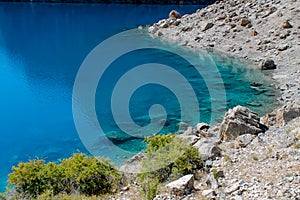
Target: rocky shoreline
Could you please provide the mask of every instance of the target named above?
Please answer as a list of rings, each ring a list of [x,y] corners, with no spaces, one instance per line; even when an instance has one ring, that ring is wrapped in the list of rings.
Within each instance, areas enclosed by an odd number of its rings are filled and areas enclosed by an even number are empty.
[[[224,117],[222,123],[211,127],[201,122],[195,127],[188,127],[186,131],[178,136],[188,139],[189,143],[199,150],[205,163],[206,172],[201,178],[191,175],[187,175],[176,181],[167,184],[154,199],[158,200],[167,199],[285,199],[300,199],[300,56],[300,0],[294,0],[283,1],[277,0],[261,0],[255,1],[233,0],[223,0],[199,10],[195,14],[181,16],[175,11],[170,13],[170,18],[161,20],[148,28],[149,32],[155,37],[178,44],[190,49],[205,49],[233,57],[242,59],[263,70],[273,70],[272,77],[276,82],[276,87],[281,93],[278,102],[282,105],[271,113],[261,117],[247,108],[239,106],[229,110]],[[138,191],[139,187],[133,184],[128,191],[124,191],[110,199],[136,199],[131,195]],[[124,165],[123,169],[127,167],[138,167],[143,157],[141,154]]]
[[[214,0],[0,0],[0,2],[39,2],[46,3],[44,2],[51,3],[86,3],[99,4],[97,3],[104,4],[154,4],[173,5],[207,5],[212,3],[216,1]]]
[[[171,17],[168,19],[163,19],[149,27],[149,32],[153,35],[169,42],[173,42],[190,49],[207,49],[219,53],[225,54],[229,56],[246,60],[252,64],[261,68],[275,69],[273,75],[273,79],[278,83],[277,87],[282,93],[279,101],[282,103],[300,101],[298,86],[300,82],[300,14],[300,2],[292,0],[286,1],[271,0],[269,1],[232,1],[227,0],[217,2],[190,15],[185,15],[181,17]]]

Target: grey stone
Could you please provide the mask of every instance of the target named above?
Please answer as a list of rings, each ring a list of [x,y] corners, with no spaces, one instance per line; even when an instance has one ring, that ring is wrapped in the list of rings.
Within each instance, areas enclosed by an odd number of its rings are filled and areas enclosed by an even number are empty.
[[[207,189],[209,190],[204,190],[202,191],[202,195],[207,197],[211,197],[215,196],[215,191],[211,189]]]
[[[206,123],[205,123],[201,122],[203,123],[198,123],[196,126],[196,128],[199,133],[203,131],[207,132],[210,126]]]
[[[300,117],[300,105],[298,103],[294,102],[289,102],[277,111],[276,116],[276,123],[282,125],[283,125],[288,122],[295,118]]]
[[[240,188],[240,183],[238,182],[235,183],[225,188],[224,191],[226,194],[230,194],[236,191]]]
[[[217,181],[212,174],[208,174],[208,176],[206,178],[205,183],[213,189],[217,189],[218,187],[218,182]]]
[[[148,32],[152,34],[155,34],[158,30],[159,29],[155,26],[151,26],[148,28]]]
[[[208,23],[203,24],[201,28],[201,31],[205,31],[213,27],[214,25],[214,24],[210,22],[206,22]]]
[[[233,140],[239,136],[245,134],[257,134],[263,132],[265,132],[268,128],[264,125],[260,123],[260,119],[257,113],[253,112],[247,108],[242,106],[237,106],[232,109],[231,109],[226,113],[224,118],[220,126],[220,139],[223,140]]]
[[[268,59],[266,60],[264,60],[261,64],[261,70],[265,70],[276,69],[276,65],[274,61],[275,60]]]
[[[287,19],[286,21],[284,21],[282,26],[284,27],[282,28],[292,28],[293,27]]]
[[[241,148],[245,147],[252,142],[252,140],[257,136],[250,134],[243,134],[245,135],[241,135],[236,138],[236,143],[238,147],[243,147]]]
[[[221,149],[217,146],[216,141],[216,139],[207,138],[203,138],[193,145],[193,146],[198,149],[199,152],[201,156],[202,160],[204,160],[204,161],[211,158],[214,158],[221,155]]]
[[[186,175],[175,181],[171,182],[166,185],[166,188],[170,190],[172,194],[177,195],[175,196],[180,196],[190,194],[194,189],[194,175],[190,174],[188,175]]]
[[[126,161],[125,164],[120,167],[119,170],[122,172],[134,174],[136,173],[140,173],[142,169],[142,163],[146,158],[146,157],[145,153],[139,153],[134,156]]]
[[[177,11],[176,10],[172,10],[171,12],[170,10],[169,17],[170,18],[178,19],[181,18],[181,14]]]
[[[251,23],[249,19],[247,18],[242,18],[239,22],[240,25],[242,26],[246,26]]]
[[[279,46],[278,46],[277,50],[282,51],[284,51],[288,49],[289,47],[289,45],[288,44],[284,44]]]

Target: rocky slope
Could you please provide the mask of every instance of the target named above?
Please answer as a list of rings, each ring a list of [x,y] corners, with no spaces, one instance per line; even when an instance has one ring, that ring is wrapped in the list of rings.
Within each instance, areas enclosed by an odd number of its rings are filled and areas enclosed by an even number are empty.
[[[223,0],[215,3],[190,15],[181,16],[175,12],[170,12],[170,18],[162,20],[149,27],[149,32],[154,36],[170,42],[174,42],[191,49],[207,49],[243,59],[263,70],[270,69],[274,70],[272,75],[277,84],[277,89],[282,93],[278,100],[282,105],[273,112],[261,117],[247,108],[239,106],[229,110],[224,117],[223,122],[212,127],[202,123],[194,127],[190,127],[182,134],[177,137],[187,138],[190,144],[197,148],[205,161],[205,172],[201,171],[202,175],[186,176],[159,189],[160,194],[153,198],[157,200],[168,199],[281,199],[300,199],[300,63],[300,0],[260,0],[256,1],[234,0]],[[113,199],[136,199],[132,194],[139,190],[139,185],[133,185],[130,190],[112,198]],[[180,189],[185,195],[176,195]]]

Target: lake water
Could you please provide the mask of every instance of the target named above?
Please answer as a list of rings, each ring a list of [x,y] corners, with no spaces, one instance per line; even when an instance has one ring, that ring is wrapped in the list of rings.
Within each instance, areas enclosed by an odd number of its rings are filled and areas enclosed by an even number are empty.
[[[74,124],[72,109],[72,91],[76,75],[83,61],[93,48],[106,39],[122,31],[153,23],[162,18],[166,18],[170,10],[175,9],[182,13],[191,13],[197,10],[200,6],[122,5],[44,4],[0,3],[0,87],[1,95],[0,108],[1,112],[0,121],[0,192],[5,189],[7,176],[12,166],[21,161],[27,161],[38,157],[48,160],[56,160],[66,157],[77,151],[89,153],[80,139]],[[120,155],[116,152],[107,151],[107,145],[95,140],[93,147],[98,149],[99,155],[107,156],[118,165],[131,155],[143,149],[144,145],[141,138],[130,137],[118,128],[111,113],[110,98],[112,94],[113,87],[124,73],[143,63],[161,63],[175,68],[179,72],[190,82],[200,104],[201,115],[200,120],[207,122],[215,122],[220,120],[226,109],[236,105],[259,104],[263,106],[251,108],[262,114],[270,110],[274,102],[274,93],[265,75],[261,72],[253,69],[249,69],[237,62],[213,55],[214,61],[223,80],[226,91],[226,102],[212,119],[212,109],[209,91],[205,81],[210,73],[209,69],[203,78],[195,76],[196,71],[188,62],[177,55],[169,52],[157,49],[145,49],[135,51],[122,56],[113,62],[99,82],[95,99],[95,108],[98,120],[103,130],[109,137],[111,142],[130,154]],[[150,123],[148,112],[152,104],[162,104],[168,113],[167,119],[161,122],[166,123],[160,133],[177,132],[181,115],[176,95],[166,88],[156,84],[147,84],[137,90],[132,96],[129,107],[132,117],[137,124],[143,126]],[[184,50],[179,47],[161,43],[165,49],[176,49],[180,54],[197,60],[197,54]],[[136,30],[136,38],[146,39],[150,44],[159,42],[148,35],[145,30]],[[261,88],[250,87],[250,83],[255,81],[265,83]],[[200,67],[206,64],[199,62]]]

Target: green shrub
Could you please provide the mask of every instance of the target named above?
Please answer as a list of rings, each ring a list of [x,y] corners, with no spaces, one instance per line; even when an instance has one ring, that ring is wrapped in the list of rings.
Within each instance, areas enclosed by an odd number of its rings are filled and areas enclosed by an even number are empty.
[[[203,168],[203,163],[200,157],[199,151],[194,147],[192,146],[186,146],[186,148],[184,152],[179,158],[175,160],[173,168],[172,173],[173,178],[178,178],[184,175],[190,174],[194,174],[199,170],[197,169]]]
[[[1,193],[0,194],[0,200],[4,200],[5,198],[5,194]]]
[[[154,135],[153,137],[149,138],[145,138],[146,146],[146,153],[150,153],[151,152],[156,151],[164,147],[168,144],[172,142],[175,137],[175,135],[173,134],[169,134],[165,135]]]
[[[169,179],[175,179],[187,174],[195,174],[199,169],[203,167],[203,163],[201,159],[198,151],[195,147],[189,146],[185,140],[179,138],[171,134],[166,135],[155,135],[154,137],[145,139],[146,144],[146,153],[147,159],[141,164],[143,165],[142,172],[138,175],[145,197],[149,200],[154,198],[157,192],[157,189],[159,182],[163,182]]]
[[[46,166],[44,160],[32,160],[27,163],[20,162],[17,167],[12,168],[13,172],[9,175],[8,183],[15,185],[15,188],[18,193],[23,193],[26,195],[30,195],[35,196],[42,193],[43,191],[47,189],[47,181],[47,176],[44,175],[43,172],[44,171]]]
[[[156,136],[153,138],[147,139],[146,142],[148,142],[146,151],[147,159],[143,163],[143,168],[142,173],[150,173],[159,179],[160,183],[166,180],[170,177],[174,179],[187,174],[196,173],[197,170],[203,167],[203,163],[200,157],[200,155],[197,149],[191,146],[187,145],[186,141],[177,137],[173,135],[167,135],[163,136]]]
[[[35,197],[44,193],[54,195],[63,192],[67,194],[75,193],[79,193],[87,195],[97,195],[112,192],[117,186],[121,176],[119,173],[107,159],[98,159],[95,157],[90,157],[80,153],[78,153],[69,158],[61,160],[59,164],[51,162],[45,164],[45,160],[32,160],[26,163],[20,162],[17,167],[12,168],[13,172],[9,176],[8,182],[13,185],[16,191],[26,197]]]
[[[77,191],[83,194],[90,195],[94,195],[107,193],[111,192],[117,186],[121,176],[119,173],[107,159],[102,159],[100,160],[94,157],[89,157],[82,154],[75,154],[70,158],[68,158],[61,161],[59,167],[62,172],[63,176],[62,182],[64,187],[64,189],[67,193],[71,193]]]

